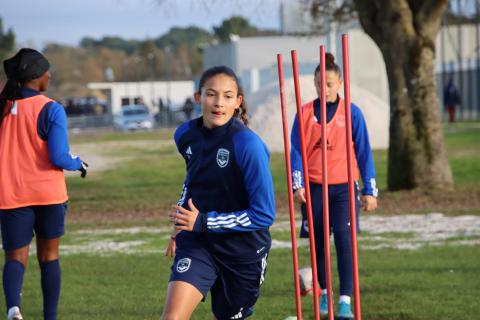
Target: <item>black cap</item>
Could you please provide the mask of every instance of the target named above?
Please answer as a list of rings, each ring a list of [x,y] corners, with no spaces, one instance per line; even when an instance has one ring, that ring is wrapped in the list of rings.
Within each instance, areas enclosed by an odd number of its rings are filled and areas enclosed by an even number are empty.
[[[33,49],[26,48],[22,48],[15,56],[9,59],[3,61],[4,69],[8,79],[12,80],[16,80],[22,82],[32,80],[41,77],[50,67],[48,60],[39,52]]]

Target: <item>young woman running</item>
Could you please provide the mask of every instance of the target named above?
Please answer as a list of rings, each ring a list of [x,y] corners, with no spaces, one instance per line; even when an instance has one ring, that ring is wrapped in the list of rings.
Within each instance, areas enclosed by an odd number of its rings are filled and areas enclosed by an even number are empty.
[[[181,198],[170,215],[171,221],[176,225],[166,255],[175,255],[162,319],[188,319],[210,290],[212,302],[212,311],[215,319],[244,319],[252,314],[254,305],[260,295],[260,286],[264,279],[271,239],[269,229],[274,220],[275,212],[273,185],[269,167],[269,154],[267,148],[257,135],[247,128],[247,112],[242,91],[235,73],[229,68],[221,66],[206,70],[202,75],[195,98],[202,107],[202,116],[181,125],[175,132],[175,140],[178,150],[185,160],[187,170]]]

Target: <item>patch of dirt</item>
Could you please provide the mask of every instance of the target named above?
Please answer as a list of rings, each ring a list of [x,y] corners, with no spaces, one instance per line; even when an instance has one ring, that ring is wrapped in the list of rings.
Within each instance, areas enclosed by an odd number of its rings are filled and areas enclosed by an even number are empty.
[[[81,209],[75,209],[75,213],[67,214],[67,223],[85,223],[87,224],[92,223],[102,225],[131,222],[143,222],[165,220],[167,222],[169,210],[164,209],[154,210],[123,211],[107,212],[101,212],[81,211]]]
[[[378,207],[374,214],[387,215],[392,215],[418,213],[440,212],[451,215],[468,214],[480,215],[480,190],[477,188],[465,189],[461,190],[447,191],[440,191],[414,190],[390,192],[385,191],[381,192],[378,201]],[[287,193],[283,194],[277,194],[277,212],[280,216],[287,215],[289,211],[288,204]],[[299,205],[296,205],[296,214],[299,214]]]
[[[96,172],[112,168],[124,161],[127,161],[135,158],[134,154],[118,156],[111,155],[119,151],[129,148],[135,148],[147,151],[156,150],[168,146],[173,146],[174,142],[170,140],[125,140],[123,141],[108,141],[98,142],[80,143],[72,145],[71,150],[72,154],[79,155],[82,160],[88,163],[89,167],[89,171]],[[78,175],[78,173],[65,171],[66,174],[71,175]]]
[[[410,213],[441,212],[455,214],[455,212],[461,213],[470,212],[470,214],[480,214],[480,190],[476,189],[469,189],[449,191],[439,191],[441,190],[429,191],[415,190],[391,192],[383,192],[379,198],[379,213],[391,214],[406,213]]]

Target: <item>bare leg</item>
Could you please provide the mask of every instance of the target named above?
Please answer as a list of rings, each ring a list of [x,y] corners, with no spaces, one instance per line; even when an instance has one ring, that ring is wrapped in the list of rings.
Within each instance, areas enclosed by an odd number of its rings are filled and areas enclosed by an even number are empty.
[[[37,249],[37,258],[39,263],[42,263],[50,261],[57,260],[59,257],[59,248],[60,238],[48,239],[42,239],[37,237],[36,239]]]
[[[164,320],[188,320],[197,306],[199,304],[203,297],[202,293],[195,287],[187,282],[179,281],[173,281],[169,283],[166,300],[163,313],[161,319]]]
[[[5,262],[9,261],[14,260],[18,261],[26,268],[28,262],[28,258],[30,245],[28,245],[21,248],[5,252]]]

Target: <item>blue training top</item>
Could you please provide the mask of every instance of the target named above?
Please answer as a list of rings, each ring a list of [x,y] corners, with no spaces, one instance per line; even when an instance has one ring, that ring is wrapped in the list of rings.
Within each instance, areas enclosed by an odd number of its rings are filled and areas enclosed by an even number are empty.
[[[376,185],[376,177],[373,159],[366,124],[362,113],[359,107],[352,103],[351,108],[352,138],[354,145],[357,161],[363,183],[363,188],[361,194],[368,195],[378,196],[378,189]],[[301,153],[299,131],[297,117],[295,117],[291,137],[291,159],[292,175],[294,190],[303,187],[303,171]],[[338,96],[336,101],[331,103],[327,103],[327,123],[333,118],[338,106],[339,100]],[[320,124],[321,122],[320,101],[318,98],[314,100],[314,114]]]
[[[67,119],[64,107],[56,101],[52,101],[47,103],[40,112],[37,123],[37,132],[42,140],[47,141],[49,158],[53,165],[62,169],[73,171],[78,170],[82,167],[81,159],[77,156],[71,156],[68,140]],[[21,88],[21,96],[23,99],[35,96],[41,94],[37,91],[29,88]]]
[[[265,145],[257,135],[237,119],[233,118],[223,126],[212,129],[204,128],[202,117],[182,124],[176,131],[174,137],[178,150],[185,160],[187,173],[179,205],[188,209],[187,199],[191,199],[200,212],[195,223],[193,232],[180,232],[177,236],[177,244],[179,248],[203,241],[204,246],[214,255],[232,262],[248,262],[260,260],[270,247],[271,241],[269,227],[273,224],[275,216],[275,208],[273,184],[269,166],[269,154]]]

